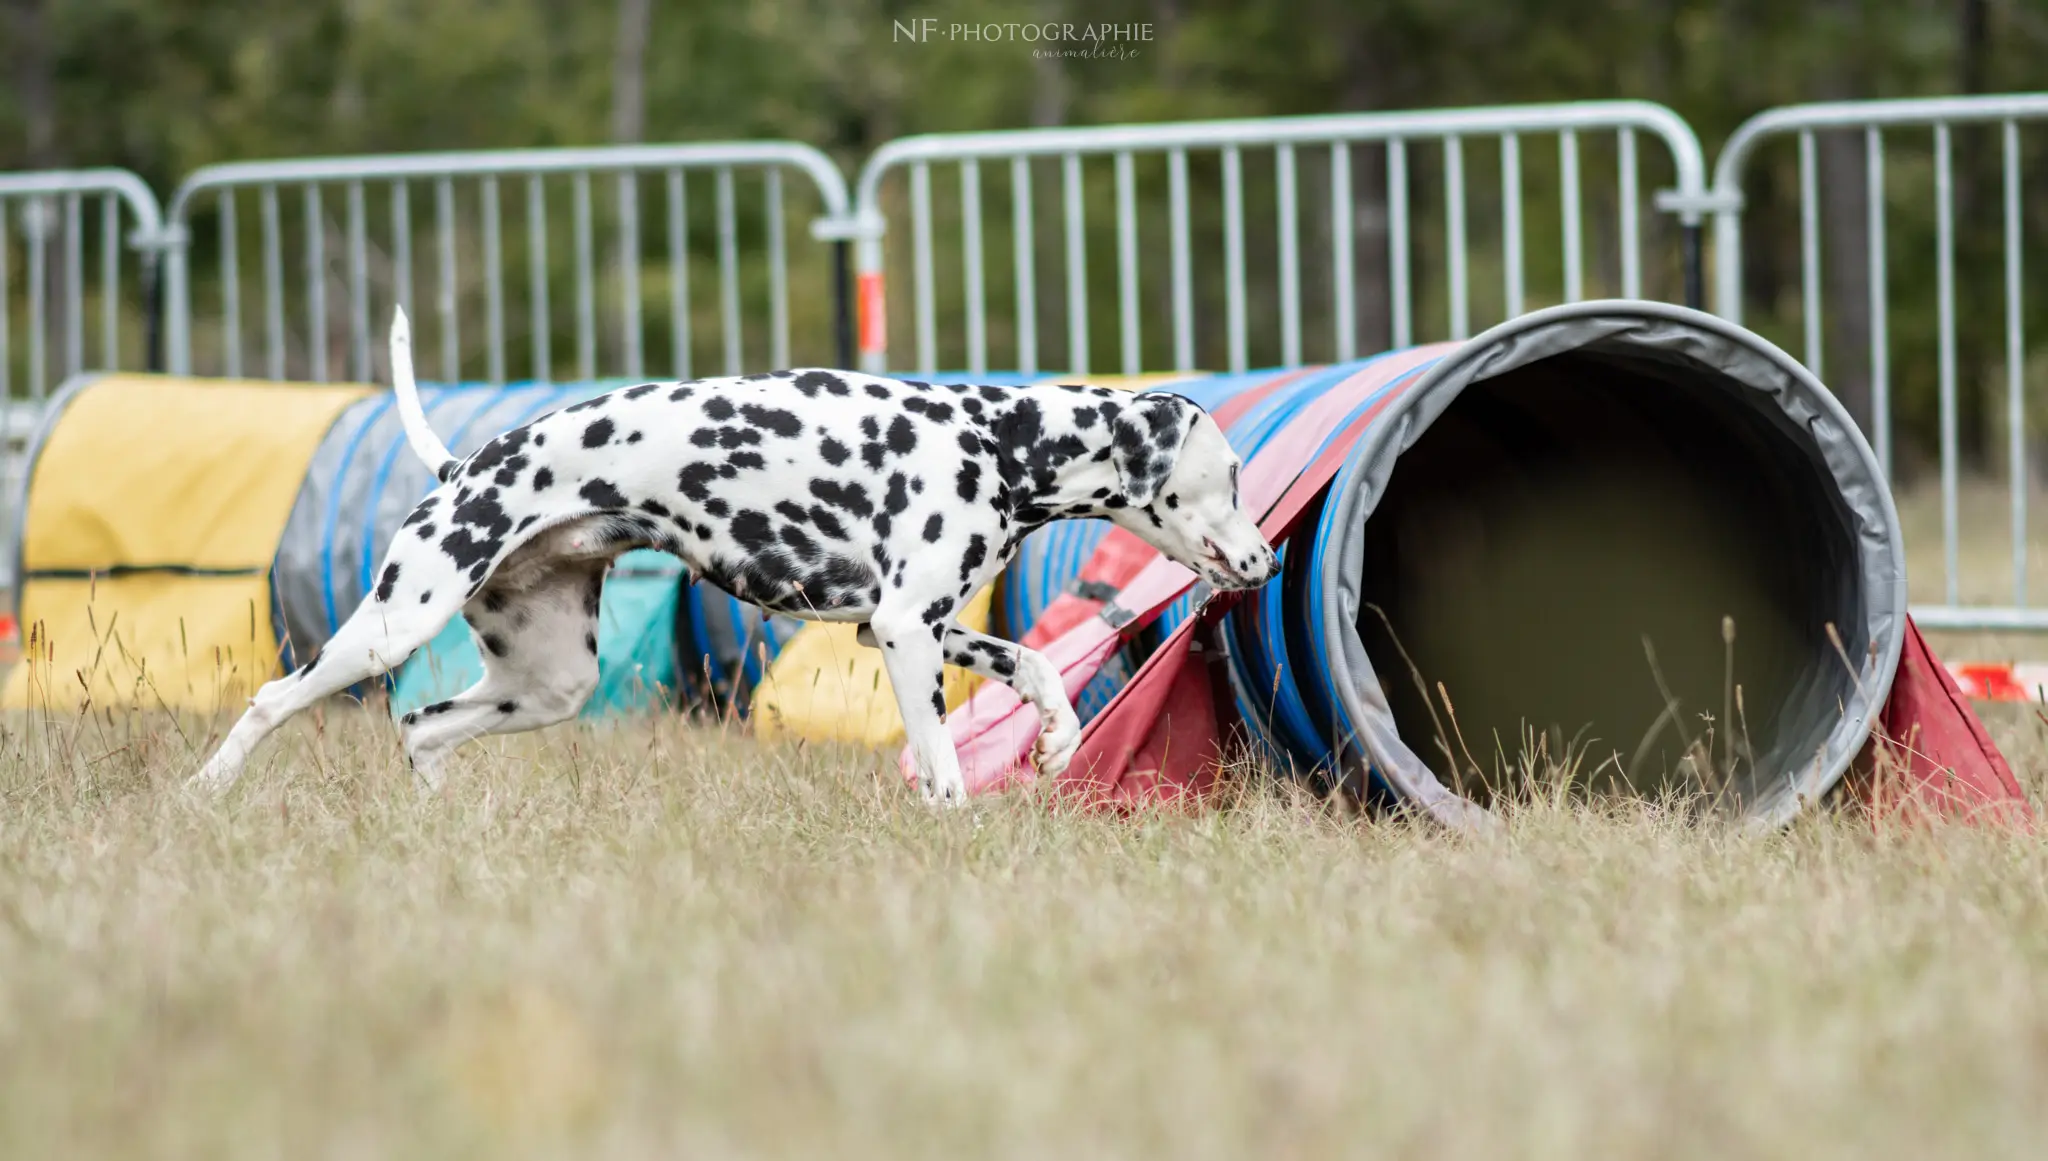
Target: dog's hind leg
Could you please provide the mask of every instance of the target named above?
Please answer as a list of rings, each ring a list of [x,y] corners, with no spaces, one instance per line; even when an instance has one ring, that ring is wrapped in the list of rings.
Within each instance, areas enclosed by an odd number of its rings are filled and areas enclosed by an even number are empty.
[[[459,608],[467,584],[439,561],[401,560],[387,556],[379,585],[317,653],[297,671],[263,685],[210,760],[186,784],[187,789],[218,796],[236,784],[252,751],[274,730],[302,710],[357,683],[392,670],[433,637]]]
[[[599,679],[596,640],[599,603],[606,561],[581,560],[553,566],[539,577],[523,580],[519,588],[489,584],[464,609],[484,664],[484,676],[476,685],[451,699],[408,712],[401,720],[406,751],[424,795],[439,792],[448,755],[466,741],[486,734],[523,732],[573,718],[588,699]]]
[[[944,661],[1007,685],[1038,710],[1042,728],[1031,755],[1040,776],[1055,777],[1066,769],[1077,746],[1082,727],[1066,695],[1061,675],[1051,661],[1038,651],[949,623],[943,641]]]

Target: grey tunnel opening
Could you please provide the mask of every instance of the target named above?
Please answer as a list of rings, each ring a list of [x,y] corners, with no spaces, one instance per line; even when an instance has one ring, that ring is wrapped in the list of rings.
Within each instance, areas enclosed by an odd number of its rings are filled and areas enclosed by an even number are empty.
[[[1718,792],[1743,811],[1783,797],[1793,774],[1813,765],[1842,721],[1858,681],[1827,635],[1831,624],[1858,669],[1872,640],[1855,520],[1815,442],[1764,393],[1684,356],[1598,341],[1470,382],[1402,453],[1365,525],[1357,629],[1402,738],[1444,786],[1486,805],[1522,777],[1517,768],[1531,752],[1557,764],[1569,744],[1587,789],[1653,795],[1668,788]],[[1687,759],[1690,747],[1711,747],[1711,769]],[[1722,620],[1733,619],[1732,668]]]

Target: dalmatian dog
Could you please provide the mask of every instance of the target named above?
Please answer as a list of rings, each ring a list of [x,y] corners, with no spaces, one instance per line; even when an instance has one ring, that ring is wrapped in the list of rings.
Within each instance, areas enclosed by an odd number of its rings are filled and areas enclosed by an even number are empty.
[[[1075,386],[944,386],[821,369],[631,386],[553,412],[490,440],[465,459],[457,459],[427,425],[413,377],[408,321],[399,311],[390,335],[394,393],[409,443],[441,481],[406,518],[383,558],[374,589],[310,661],[264,686],[189,787],[217,795],[234,786],[254,747],[285,721],[323,698],[398,666],[460,611],[468,620],[486,667],[482,680],[458,696],[403,715],[403,745],[424,795],[439,791],[450,750],[477,736],[533,729],[574,717],[596,686],[599,599],[609,563],[630,548],[658,547],[738,598],[804,619],[860,623],[860,644],[881,649],[926,799],[952,804],[966,796],[957,755],[943,722],[942,667],[947,662],[1012,686],[1041,716],[1033,757],[1042,775],[1063,771],[1077,747],[1080,727],[1056,669],[1041,653],[957,625],[958,608],[1002,569],[1026,534],[1057,518],[1107,517],[1222,590],[1256,587],[1277,573],[1276,555],[1238,501],[1239,462],[1217,425],[1197,404],[1176,395]]]

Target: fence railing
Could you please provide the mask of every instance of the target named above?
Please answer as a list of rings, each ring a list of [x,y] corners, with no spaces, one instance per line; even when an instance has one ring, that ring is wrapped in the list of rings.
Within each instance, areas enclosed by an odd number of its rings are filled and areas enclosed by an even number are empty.
[[[76,371],[133,367],[280,379],[381,378],[381,330],[393,302],[412,310],[423,372],[449,380],[727,373],[812,360],[888,369],[893,344],[918,371],[1230,369],[1353,357],[1365,350],[1474,333],[1490,318],[1602,293],[1701,301],[1700,221],[1714,218],[1714,309],[1736,323],[1745,314],[1744,230],[1783,182],[1797,187],[1797,347],[1816,374],[1867,346],[1867,376],[1835,374],[1869,392],[1869,436],[1889,475],[1900,372],[1934,380],[1944,567],[1942,601],[1913,608],[1930,628],[2048,629],[2048,607],[2030,603],[2023,133],[2048,117],[2045,93],[1788,106],[1750,118],[1728,139],[1709,177],[1696,134],[1667,107],[1630,101],[929,135],[889,141],[866,160],[853,191],[828,157],[801,142],[744,142],[353,157],[217,165],[190,175],[161,210],[142,179],[117,169],[0,175],[0,399],[21,399],[15,441],[51,388]],[[1959,404],[1966,387],[1959,332],[2000,330],[2011,549],[2011,602],[1964,602]],[[1984,255],[1966,257],[1959,307],[1958,212],[1993,185],[1982,209]],[[1994,141],[2001,179],[1966,182],[1968,151],[1972,133]],[[1858,294],[1822,272],[1848,235],[1861,250]],[[1827,200],[1846,172],[1860,189],[1861,221]],[[1760,163],[1769,145],[1796,143],[1796,169]],[[1893,304],[1918,295],[1933,307],[1931,329]],[[1902,223],[1932,231],[1931,241],[1901,252]],[[857,247],[858,296],[846,288],[847,246]],[[1862,147],[1852,166],[1833,148],[1846,137]]]
[[[251,266],[261,294],[254,370],[275,379],[374,378],[391,302],[403,304],[414,317],[424,371],[451,382],[471,377],[504,383],[512,371],[508,267],[523,264],[525,377],[551,381],[563,361],[555,348],[557,317],[566,299],[575,378],[642,377],[650,361],[645,305],[642,195],[658,183],[669,325],[651,331],[666,342],[662,370],[680,376],[789,363],[791,348],[791,267],[783,175],[793,172],[808,186],[821,220],[843,220],[849,206],[844,178],[824,154],[801,143],[766,141],[401,155],[225,164],[203,168],[182,182],[168,206],[167,321],[170,370],[242,375],[248,344],[242,286]],[[692,298],[693,266],[708,266],[715,277],[716,335],[704,342]],[[216,277],[211,346],[203,359],[193,283],[202,269]],[[415,273],[429,267],[431,312],[415,309]],[[504,186],[512,184],[523,229],[508,236]],[[744,207],[739,184],[758,180],[759,214]],[[557,228],[563,186],[569,206],[567,240]],[[242,202],[254,199],[254,231],[245,226]],[[466,327],[483,330],[482,344],[463,342]],[[202,222],[212,254],[196,255]],[[598,178],[609,178],[609,199],[592,192]],[[742,242],[742,218],[752,218],[754,237]],[[818,316],[831,309],[831,296],[820,296]],[[820,260],[816,282],[833,277]],[[710,177],[709,212],[700,185]],[[744,300],[766,301],[750,312]]]
[[[2048,120],[2048,93],[1945,98],[1827,103],[1774,108],[1749,119],[1733,133],[1717,158],[1708,206],[1715,216],[1716,312],[1734,323],[1743,320],[1745,181],[1761,148],[1777,138],[1796,137],[1798,154],[1800,344],[1805,364],[1825,382],[1829,315],[1824,305],[1822,188],[1817,141],[1822,134],[1845,133],[1861,138],[1865,301],[1852,305],[1867,326],[1870,439],[1889,479],[1893,468],[1892,286],[1887,207],[1904,197],[1934,206],[1934,285],[1911,290],[1934,301],[1943,577],[1943,601],[1912,608],[1916,618],[1930,627],[1984,629],[2048,629],[2048,609],[2028,601],[2028,471],[2023,266],[2021,125]],[[1965,604],[1961,596],[1959,398],[1954,132],[1965,125],[1997,128],[2001,169],[2002,284],[2012,582],[2011,604],[2003,606]],[[1932,157],[1922,184],[1901,192],[1887,166],[1887,144],[1914,129],[1926,130]]]
[[[140,177],[120,168],[0,174],[0,401],[19,395],[39,402],[58,381],[82,371],[147,365],[149,338],[142,323],[153,316],[148,297],[162,222],[158,201]],[[131,283],[124,277],[131,268],[139,274]],[[129,248],[140,251],[134,259],[123,255]]]
[[[1413,187],[1425,148],[1440,154],[1443,328],[1454,339],[1471,333],[1477,251],[1470,237],[1466,145],[1487,142],[1497,151],[1499,242],[1486,253],[1500,268],[1502,314],[1521,314],[1530,296],[1525,247],[1536,231],[1524,217],[1524,138],[1555,136],[1560,300],[1586,296],[1584,138],[1613,136],[1615,184],[1611,218],[1615,276],[1610,293],[1639,297],[1644,287],[1643,195],[1637,139],[1652,138],[1667,153],[1674,187],[1653,204],[1678,215],[1687,239],[1683,296],[1697,302],[1697,222],[1706,169],[1696,135],[1672,110],[1647,102],[1617,101],[1470,109],[929,135],[890,141],[865,162],[855,189],[862,367],[880,371],[890,359],[884,253],[892,222],[883,187],[891,174],[907,173],[915,368],[931,374],[940,362],[931,168],[957,166],[962,273],[959,352],[971,373],[988,368],[991,333],[984,235],[1008,232],[1011,252],[1011,341],[1006,364],[1033,374],[1041,365],[1035,161],[1058,162],[1065,323],[1064,372],[1091,370],[1089,205],[1083,159],[1108,157],[1113,165],[1117,367],[1134,374],[1146,366],[1140,251],[1163,239],[1144,234],[1138,211],[1138,157],[1164,158],[1168,219],[1164,243],[1169,301],[1153,311],[1170,331],[1170,366],[1193,369],[1200,336],[1217,331],[1210,315],[1221,314],[1222,360],[1233,371],[1251,364],[1253,326],[1247,239],[1246,151],[1271,153],[1277,294],[1270,311],[1280,365],[1300,364],[1304,356],[1303,170],[1311,158],[1327,176],[1326,221],[1310,218],[1309,230],[1320,233],[1330,358],[1356,355],[1361,286],[1356,253],[1361,211],[1384,221],[1386,332],[1394,347],[1417,341],[1416,252],[1423,248]],[[1221,261],[1204,254],[1201,264],[1221,271],[1221,303],[1198,291],[1190,154],[1216,154],[1220,175]],[[984,213],[983,162],[1008,162],[1008,225]],[[1376,156],[1356,159],[1384,178],[1356,186],[1353,147],[1363,144]]]

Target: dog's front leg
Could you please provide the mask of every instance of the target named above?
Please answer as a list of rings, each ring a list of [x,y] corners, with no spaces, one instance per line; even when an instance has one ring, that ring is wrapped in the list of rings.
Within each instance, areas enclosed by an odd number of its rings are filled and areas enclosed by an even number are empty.
[[[966,792],[957,752],[944,723],[942,625],[926,621],[923,612],[878,609],[868,629],[881,651],[918,770],[920,786],[928,801],[953,805],[964,803]]]
[[[1053,778],[1066,770],[1077,747],[1082,727],[1067,697],[1059,670],[1045,655],[1035,650],[953,624],[947,626],[943,643],[944,661],[1007,685],[1039,711],[1041,730],[1031,754],[1039,775]]]

